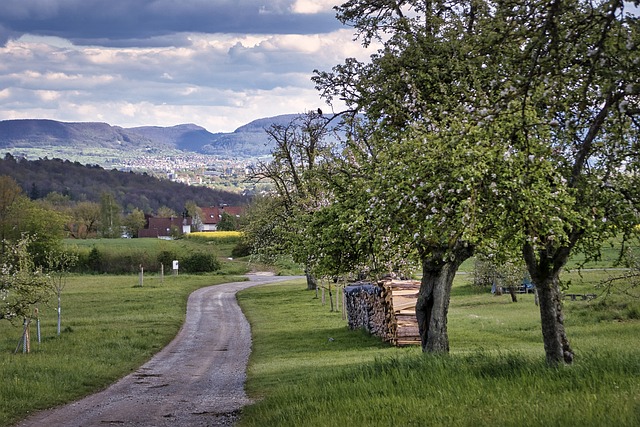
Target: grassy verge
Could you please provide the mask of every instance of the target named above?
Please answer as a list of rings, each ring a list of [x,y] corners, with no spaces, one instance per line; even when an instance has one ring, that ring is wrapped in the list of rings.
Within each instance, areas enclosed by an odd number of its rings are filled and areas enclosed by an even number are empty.
[[[538,312],[531,295],[521,295],[518,303],[511,303],[508,295],[496,297],[467,285],[462,275],[455,283],[449,315],[450,356],[423,356],[418,348],[392,348],[360,332],[348,331],[339,313],[333,313],[300,284],[279,284],[250,289],[242,292],[239,299],[251,322],[254,339],[247,387],[248,393],[259,402],[244,409],[240,426],[322,426],[345,425],[356,426],[435,425],[462,426],[529,425],[631,426],[640,424],[640,320],[600,320],[592,303],[580,301],[567,302],[567,331],[577,354],[574,366],[552,369],[545,366]]]
[[[31,354],[14,353],[22,333],[22,327],[13,326],[6,322],[0,322],[0,425],[8,425],[36,410],[68,402],[101,389],[141,365],[173,338],[183,323],[188,295],[197,288],[230,281],[236,278],[214,275],[190,275],[168,276],[161,282],[158,276],[146,275],[143,287],[138,287],[138,276],[71,276],[62,294],[62,334],[56,335],[56,308],[52,306],[40,306],[42,340],[38,345],[35,322],[30,328],[32,340]]]

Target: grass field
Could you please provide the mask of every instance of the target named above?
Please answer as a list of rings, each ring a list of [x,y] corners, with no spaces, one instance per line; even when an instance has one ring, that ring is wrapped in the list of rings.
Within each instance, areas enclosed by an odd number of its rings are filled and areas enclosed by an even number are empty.
[[[640,321],[636,319],[599,319],[598,311],[587,302],[566,302],[567,331],[578,357],[573,366],[551,369],[545,365],[538,310],[531,295],[522,295],[518,303],[511,303],[508,295],[496,297],[468,286],[465,276],[457,276],[449,314],[450,356],[423,355],[418,348],[393,348],[359,331],[348,331],[339,313],[333,313],[300,284],[270,285],[243,291],[239,299],[250,320],[254,337],[247,389],[257,403],[244,409],[241,426],[539,426],[640,426]]]
[[[56,335],[56,309],[54,305],[40,306],[42,343],[37,343],[36,324],[31,325],[31,354],[23,354],[21,349],[14,355],[22,333],[22,327],[0,321],[0,426],[8,425],[36,410],[68,402],[100,389],[140,366],[174,337],[184,320],[187,296],[197,288],[234,280],[228,276],[206,275],[190,275],[168,276],[161,282],[157,275],[146,275],[143,287],[139,287],[138,276],[71,276],[62,294],[62,329],[60,337]]]
[[[251,322],[254,339],[247,391],[260,402],[245,409],[241,424],[247,426],[331,426],[348,423],[352,426],[441,425],[585,425],[640,425],[640,308],[637,302],[614,298],[566,302],[566,329],[577,356],[574,366],[551,369],[545,366],[538,312],[531,295],[519,295],[519,303],[511,303],[508,295],[493,297],[488,291],[470,286],[470,274],[459,274],[455,282],[449,315],[450,356],[424,357],[418,348],[394,348],[360,331],[350,331],[339,313],[329,311],[302,282],[265,286],[244,291],[239,298]],[[35,325],[31,325],[32,354],[14,353],[23,329],[0,321],[0,425],[9,425],[36,410],[70,401],[104,387],[134,369],[169,342],[183,322],[188,293],[200,287],[234,279],[223,274],[239,274],[255,267],[247,259],[229,260],[233,243],[186,241],[164,242],[152,238],[66,242],[88,250],[94,245],[107,252],[178,250],[190,250],[188,245],[210,245],[224,263],[219,274],[166,276],[162,282],[157,274],[146,274],[143,288],[138,286],[138,276],[81,275],[71,276],[62,294],[62,335],[55,336],[55,306],[41,306],[42,343],[36,343]],[[588,271],[581,275],[575,272],[563,275],[574,293],[593,293],[595,284],[612,272]],[[470,273],[473,264],[467,263],[461,271]]]

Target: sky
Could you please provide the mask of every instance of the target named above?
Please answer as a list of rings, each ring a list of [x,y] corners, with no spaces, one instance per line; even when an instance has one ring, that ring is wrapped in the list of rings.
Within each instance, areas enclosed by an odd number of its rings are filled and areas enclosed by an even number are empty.
[[[349,56],[364,60],[371,54],[353,40],[353,31],[339,23],[332,8],[341,0],[0,0],[0,120],[27,118],[43,118],[71,122],[103,122],[122,127],[149,126],[171,126],[192,122],[212,132],[229,132],[253,120],[282,114],[301,113],[319,108],[326,112],[332,111],[320,97],[311,80],[314,69],[328,71]],[[343,106],[335,105],[336,112]]]

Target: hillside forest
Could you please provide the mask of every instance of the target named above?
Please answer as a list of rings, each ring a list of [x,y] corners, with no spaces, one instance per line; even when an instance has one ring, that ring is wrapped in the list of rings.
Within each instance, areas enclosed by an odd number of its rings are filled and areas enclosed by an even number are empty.
[[[111,194],[115,202],[122,207],[126,214],[138,209],[147,214],[155,214],[163,207],[182,214],[188,201],[194,201],[198,206],[241,205],[247,203],[247,198],[239,194],[183,184],[156,178],[146,174],[108,170],[96,165],[83,165],[78,162],[57,159],[21,160],[7,153],[0,161],[0,174],[12,177],[31,200],[43,199],[53,193],[71,202],[100,202],[103,194]]]

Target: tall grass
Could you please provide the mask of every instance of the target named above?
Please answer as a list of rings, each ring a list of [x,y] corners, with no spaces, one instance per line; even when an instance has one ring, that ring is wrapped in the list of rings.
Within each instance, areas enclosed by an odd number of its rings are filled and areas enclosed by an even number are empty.
[[[567,330],[578,357],[572,366],[553,368],[546,367],[540,329],[539,313],[531,295],[521,295],[518,303],[511,303],[508,295],[497,297],[468,285],[465,277],[459,277],[454,286],[449,316],[450,355],[423,355],[418,348],[393,348],[359,331],[348,331],[339,313],[333,313],[300,284],[264,286],[243,291],[238,299],[248,314],[254,337],[247,390],[258,402],[243,410],[240,426],[331,426],[338,425],[361,426],[540,426],[545,425],[563,426],[640,425],[640,321],[599,321],[593,314],[590,301],[567,302]]]
[[[56,308],[52,306],[39,306],[43,341],[38,345],[35,322],[31,326],[31,354],[14,353],[23,329],[0,321],[0,425],[8,425],[34,411],[71,401],[102,388],[141,365],[173,338],[183,323],[188,295],[197,288],[232,280],[235,278],[207,275],[197,276],[181,275],[177,277],[168,276],[161,282],[158,276],[147,275],[142,287],[138,286],[138,276],[75,276],[70,278],[62,294],[62,334],[56,336]]]

